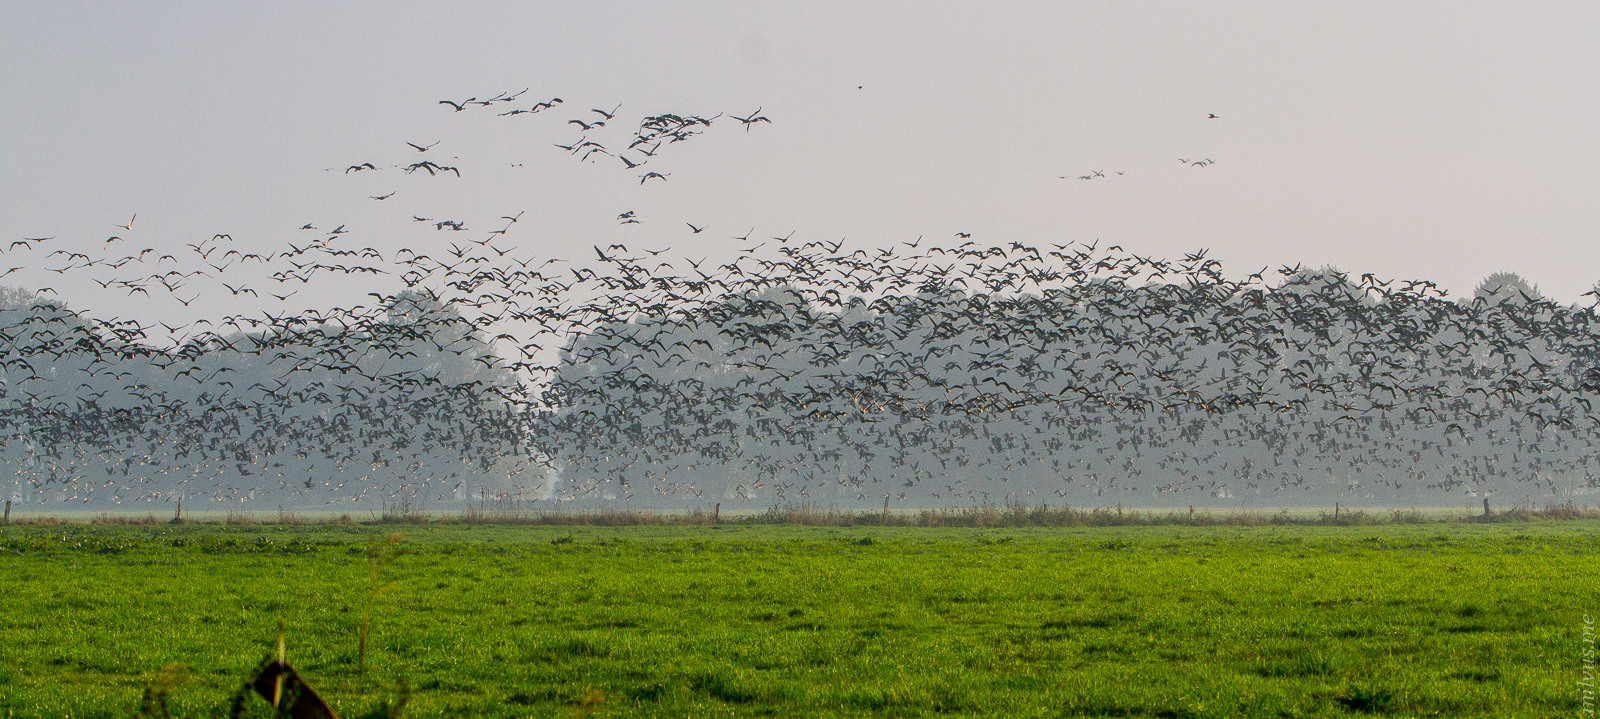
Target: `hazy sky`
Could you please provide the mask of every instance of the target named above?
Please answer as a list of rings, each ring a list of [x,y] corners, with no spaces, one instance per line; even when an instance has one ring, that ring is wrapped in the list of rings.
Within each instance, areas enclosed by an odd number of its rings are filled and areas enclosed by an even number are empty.
[[[677,3],[142,3],[0,2],[0,240],[56,235],[58,246],[97,252],[112,233],[135,246],[175,248],[222,233],[263,251],[311,238],[297,227],[346,225],[360,244],[438,246],[441,235],[410,217],[457,218],[486,231],[498,216],[526,213],[508,238],[526,255],[575,256],[615,241],[691,257],[727,254],[746,231],[871,246],[969,231],[981,243],[1094,241],[1167,258],[1208,247],[1236,278],[1268,266],[1334,264],[1349,272],[1434,280],[1459,295],[1496,270],[1518,271],[1557,299],[1575,302],[1600,276],[1600,7],[1596,2],[1084,3]],[[588,137],[620,147],[644,114],[724,115],[702,136],[666,149],[646,167],[630,170],[610,156],[586,164],[556,148],[582,135],[568,120],[620,105],[616,120]],[[458,113],[437,102],[527,89],[519,103]],[[462,178],[404,174],[392,166],[425,159],[460,167]],[[76,307],[120,309],[93,285],[63,297]],[[34,261],[0,283],[36,286],[57,279]],[[499,118],[494,113],[557,96],[566,100],[553,111]],[[773,122],[744,131],[729,116],[759,110]],[[343,168],[365,161],[387,170],[346,174]],[[643,222],[623,227],[614,217],[629,209]],[[359,299],[325,295],[315,301],[346,305]],[[640,185],[645,170],[672,174]],[[439,144],[420,155],[404,143]]]

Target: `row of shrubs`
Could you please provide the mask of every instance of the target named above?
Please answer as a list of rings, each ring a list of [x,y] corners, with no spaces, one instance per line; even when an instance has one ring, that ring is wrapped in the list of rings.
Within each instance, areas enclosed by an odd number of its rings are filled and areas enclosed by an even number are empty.
[[[1519,507],[1497,512],[1454,514],[1405,509],[1376,512],[1341,509],[1312,513],[1230,511],[1224,514],[1201,511],[1125,510],[1119,507],[1086,509],[1015,504],[1010,505],[889,512],[836,510],[801,506],[773,507],[763,511],[722,514],[719,508],[676,512],[625,510],[473,509],[458,513],[428,513],[414,509],[388,509],[359,520],[346,513],[336,518],[308,519],[292,512],[256,513],[231,512],[223,518],[199,520],[104,514],[88,519],[89,524],[124,524],[137,525],[182,523],[256,525],[342,524],[351,525],[406,524],[580,525],[603,526],[732,524],[743,525],[953,527],[1096,527],[1119,526],[1262,526],[1275,525],[1348,526],[1458,522],[1481,523],[1600,519],[1600,509],[1569,504],[1549,505],[1543,508]],[[12,524],[43,524],[74,523],[66,519],[51,517],[30,517],[13,520]]]

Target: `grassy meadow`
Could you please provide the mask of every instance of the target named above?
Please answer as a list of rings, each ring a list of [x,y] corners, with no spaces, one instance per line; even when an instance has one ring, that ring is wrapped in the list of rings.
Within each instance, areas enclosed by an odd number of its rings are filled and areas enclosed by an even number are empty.
[[[0,526],[0,711],[8,717],[224,716],[249,670],[277,646],[279,621],[284,622],[287,658],[346,719],[367,716],[911,716],[1334,717],[1367,715],[1521,717],[1578,716],[1581,706],[1583,614],[1600,615],[1600,520],[1478,524],[1435,522],[1342,526],[1181,526],[986,528],[760,526],[739,524],[629,526],[52,524]],[[245,716],[271,716],[263,701],[250,700]]]

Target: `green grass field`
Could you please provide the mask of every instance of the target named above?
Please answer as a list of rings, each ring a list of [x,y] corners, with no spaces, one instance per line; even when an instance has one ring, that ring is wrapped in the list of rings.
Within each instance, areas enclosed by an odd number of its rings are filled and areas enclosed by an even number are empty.
[[[1226,717],[1451,716],[1524,717],[1580,716],[1584,613],[1600,616],[1600,521],[1475,524],[1446,523],[1339,526],[1024,528],[701,526],[587,527],[424,525],[413,526],[41,525],[0,527],[0,708],[9,717],[126,717],[168,709],[175,716],[220,716],[252,667],[275,647],[282,618],[289,659],[345,717],[377,716],[403,698],[405,716],[901,716],[924,715]],[[392,532],[404,537],[378,575],[363,679],[358,672],[360,630],[374,583],[368,542]],[[264,703],[253,700],[248,716],[270,716]]]

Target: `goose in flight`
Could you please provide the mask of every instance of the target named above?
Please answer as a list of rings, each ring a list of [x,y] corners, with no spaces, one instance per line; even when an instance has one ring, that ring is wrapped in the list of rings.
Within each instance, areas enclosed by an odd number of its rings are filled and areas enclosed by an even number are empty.
[[[515,109],[499,114],[502,116],[530,113],[537,113],[545,109],[551,109],[556,104],[564,102],[561,98],[557,97],[548,101],[535,103],[531,108],[526,110],[520,109]]]
[[[759,115],[762,108],[758,107],[756,111],[751,112],[748,117],[733,116],[734,119],[742,123],[747,133],[751,126],[758,122],[765,122],[770,124],[771,120],[764,116]]]
[[[137,217],[137,213],[135,213],[126,224],[118,224],[114,225],[114,226],[127,230],[131,231],[133,226],[134,221]]]

